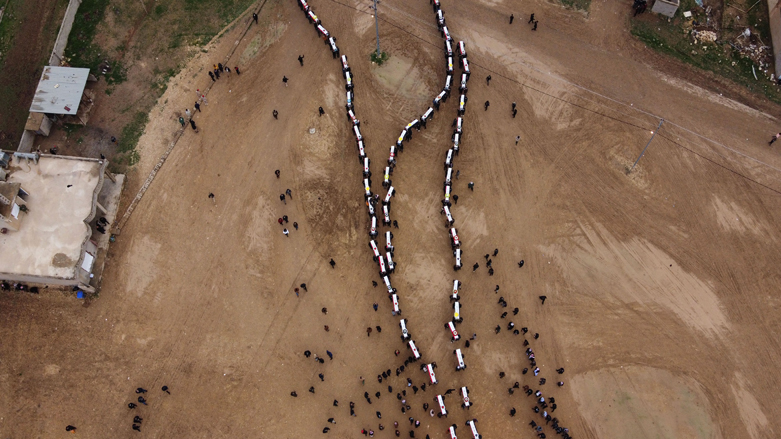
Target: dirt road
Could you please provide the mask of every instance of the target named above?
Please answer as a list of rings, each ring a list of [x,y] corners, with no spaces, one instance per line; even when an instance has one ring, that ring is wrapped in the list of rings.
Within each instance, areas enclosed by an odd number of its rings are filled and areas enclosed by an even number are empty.
[[[250,31],[235,53],[244,61],[241,76],[221,77],[196,119],[200,132],[187,131],[115,244],[99,298],[85,305],[55,292],[37,297],[2,293],[0,431],[8,437],[51,437],[72,423],[83,437],[133,437],[132,416],[143,416],[142,432],[159,437],[301,437],[319,434],[326,425],[336,437],[357,437],[361,428],[372,428],[378,437],[394,437],[392,422],[398,420],[403,436],[446,438],[446,428],[455,422],[467,438],[466,419],[477,418],[482,436],[532,438],[532,399],[506,390],[516,381],[556,397],[556,416],[577,438],[772,438],[781,430],[781,409],[772,402],[779,384],[779,257],[777,251],[781,160],[765,143],[777,128],[772,115],[749,108],[642,62],[643,48],[601,40],[598,11],[588,20],[545,3],[444,2],[443,7],[454,38],[466,40],[472,71],[466,122],[454,191],[461,199],[452,209],[463,244],[465,269],[455,274],[440,205],[444,154],[448,147],[456,99],[450,99],[401,154],[393,179],[397,274],[393,278],[403,302],[403,314],[425,361],[437,360],[439,384],[413,395],[405,378],[420,386],[427,378],[415,363],[396,378],[395,370],[407,355],[387,300],[369,250],[359,164],[344,109],[344,92],[339,67],[293,2],[269,3],[276,24]],[[421,114],[444,81],[441,44],[428,3],[401,0],[384,3],[383,48],[393,56],[382,68],[368,63],[374,32],[368,5],[316,0],[311,5],[350,59],[355,77],[355,98],[377,185],[388,149],[405,123]],[[209,80],[205,72],[235,42],[236,29],[181,74],[152,113],[148,133],[141,141],[137,187],[173,135],[175,114]],[[455,394],[446,398],[450,417],[433,419],[421,408],[439,392],[467,384],[474,407],[464,412]],[[546,385],[525,374],[523,338],[505,330],[509,319],[541,336],[531,342]],[[462,340],[452,345],[443,324],[453,316],[447,297],[455,277],[462,281]],[[634,107],[668,120],[631,176],[625,175],[659,121]],[[533,11],[541,23],[535,34],[519,19],[511,26],[505,21],[511,10],[519,18]],[[128,410],[138,385],[149,389],[148,406]],[[276,220],[284,214],[300,225],[286,238]],[[452,350],[463,350],[468,370],[455,372]],[[487,274],[483,255],[497,248],[494,277]],[[395,394],[404,389],[411,412],[402,414]],[[698,138],[684,128],[720,142],[745,156]],[[320,365],[302,354],[335,355]],[[293,198],[283,205],[278,196],[290,187]],[[389,368],[392,377],[378,384],[376,376]],[[520,314],[501,319],[500,314],[517,306]],[[410,415],[423,423],[418,429],[407,427]],[[297,297],[293,289],[303,282],[309,288]],[[356,402],[356,418],[349,417],[349,401]],[[520,110],[514,120],[509,111],[514,100]],[[507,310],[497,305],[498,295],[508,300]]]

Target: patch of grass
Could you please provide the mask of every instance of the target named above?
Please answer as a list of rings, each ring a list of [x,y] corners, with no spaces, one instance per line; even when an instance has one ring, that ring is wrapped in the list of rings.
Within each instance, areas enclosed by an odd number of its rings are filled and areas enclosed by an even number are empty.
[[[7,9],[4,11],[2,22],[0,22],[0,63],[1,65],[12,44],[17,30],[21,22],[17,18],[15,12],[16,2],[13,1],[8,3]],[[4,5],[5,1],[1,3]]]
[[[163,4],[159,4],[154,8],[154,12],[155,18],[160,18],[162,15],[166,13],[168,9],[167,5]]]
[[[130,123],[123,127],[118,143],[117,151],[123,163],[127,163],[127,165],[131,166],[137,163],[140,157],[138,153],[135,149],[148,121],[148,113],[138,111],[135,115]]]
[[[385,51],[381,52],[379,56],[378,56],[376,51],[373,51],[370,55],[370,60],[380,66],[389,59],[390,56]]]
[[[726,78],[749,89],[753,92],[763,94],[773,102],[781,103],[781,90],[769,80],[751,60],[743,57],[725,41],[718,40],[714,43],[696,44],[684,27],[684,21],[679,17],[680,11],[689,9],[683,7],[678,10],[675,18],[669,21],[665,18],[651,18],[633,19],[631,23],[631,33],[650,48],[675,58],[685,63]],[[752,66],[756,69],[758,79],[754,78]],[[693,1],[688,0],[681,6]]]
[[[590,8],[591,0],[558,0],[561,4],[568,8],[573,9],[589,12]]]
[[[97,76],[103,74],[100,68],[102,61],[108,61],[111,68],[104,76],[109,84],[118,84],[124,82],[127,78],[126,69],[120,61],[108,60],[105,54],[107,51],[94,41],[97,33],[97,27],[102,22],[110,0],[84,0],[80,6],[74,21],[73,27],[68,39],[65,56],[72,66],[89,68],[91,72]],[[116,50],[123,50],[122,45]]]
[[[69,137],[74,134],[80,131],[83,127],[83,125],[75,124],[64,124],[63,127],[63,131],[65,131],[66,135],[66,137]]]

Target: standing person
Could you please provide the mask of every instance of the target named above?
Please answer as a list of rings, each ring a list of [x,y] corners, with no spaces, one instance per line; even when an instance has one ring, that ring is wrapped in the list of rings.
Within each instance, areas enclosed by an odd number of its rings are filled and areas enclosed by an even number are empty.
[[[280,170],[275,170],[275,174],[277,179],[281,178],[280,177]]]
[[[298,60],[301,66],[303,67],[304,65],[304,55],[299,55],[298,58]]]
[[[490,102],[487,100],[484,105],[486,112],[489,106],[490,106]]]
[[[187,117],[187,118],[191,118],[192,116],[192,115],[189,109],[187,109],[189,108],[185,109],[185,113]]]
[[[286,88],[287,86],[288,80],[289,79],[285,76],[284,75],[282,80],[285,86]]]
[[[528,22],[529,23],[533,23],[535,20],[535,14],[533,13],[531,13],[530,18]]]
[[[213,80],[211,81],[216,81],[214,73],[211,71],[209,71],[208,73],[209,77]]]
[[[204,96],[206,95],[201,95],[201,101],[205,104],[203,105],[208,105],[208,101],[206,97]]]
[[[221,63],[218,63],[216,67],[219,71],[223,71],[224,67]]]
[[[293,225],[296,230],[298,230],[298,223],[296,222],[294,222]]]
[[[319,112],[319,116],[322,116],[324,114],[324,110],[322,106],[320,106],[318,110]]]
[[[189,121],[191,126],[193,130],[197,133],[198,131],[196,124],[193,119],[190,119]]]
[[[514,15],[512,13],[509,20],[509,24],[512,24],[514,19]]]
[[[486,78],[487,86],[491,85],[490,84],[490,80],[492,79],[491,75],[488,75]]]
[[[186,125],[186,122],[184,118],[180,116],[179,119],[179,121],[182,126],[183,129]]]
[[[453,196],[454,204],[454,205],[457,204],[458,197],[459,196],[454,194]]]
[[[253,12],[252,17],[253,15],[253,19],[257,25],[258,23],[258,17],[257,13]]]
[[[292,200],[292,193],[291,189],[286,189],[286,192],[285,192],[288,197]]]
[[[289,232],[287,228],[286,228],[284,229],[283,230],[283,234],[287,237],[289,237]]]
[[[779,132],[773,137],[769,143],[769,145],[771,145],[777,140],[780,138],[781,138],[781,132]]]
[[[544,303],[547,298],[547,296],[541,295],[543,296],[539,296],[540,301],[541,299],[542,304],[544,304]]]
[[[286,199],[285,194],[280,194],[280,199],[286,206]]]
[[[331,258],[329,262],[329,264],[333,267],[331,268],[335,269],[335,265],[336,265],[335,261]]]
[[[532,30],[535,31],[537,30],[538,22],[536,19],[533,24],[533,26]]]
[[[224,71],[229,74],[231,73],[231,69],[226,65],[224,68]]]
[[[195,102],[194,107],[196,111],[201,112],[200,105],[200,103],[199,102]]]
[[[240,76],[240,71],[238,66],[235,66],[234,69],[238,76],[239,74]]]
[[[274,119],[278,119],[278,111],[274,109],[272,113],[272,114],[274,118]]]
[[[303,289],[306,292],[308,292],[306,283],[302,283],[300,286],[302,290]]]
[[[474,191],[474,182],[471,182],[468,184],[468,188],[473,191]]]
[[[512,117],[515,118],[517,113],[517,109],[513,109],[512,112]]]
[[[213,69],[214,74],[218,80],[220,77],[220,70],[219,70],[215,67],[214,71]]]
[[[515,145],[518,145],[520,138],[520,136],[516,136],[515,143]]]

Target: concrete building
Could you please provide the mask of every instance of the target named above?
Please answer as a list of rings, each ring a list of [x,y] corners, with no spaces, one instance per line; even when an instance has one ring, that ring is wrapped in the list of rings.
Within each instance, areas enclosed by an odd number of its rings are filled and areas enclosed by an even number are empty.
[[[103,265],[110,235],[99,231],[110,227],[99,225],[101,216],[112,223],[117,211],[124,175],[115,176],[107,171],[108,160],[50,155],[17,153],[0,153],[0,279],[10,282],[68,286],[77,286],[86,291],[93,292]]]
[[[652,8],[652,12],[660,14],[672,18],[675,14],[679,6],[680,2],[679,0],[656,0]]]

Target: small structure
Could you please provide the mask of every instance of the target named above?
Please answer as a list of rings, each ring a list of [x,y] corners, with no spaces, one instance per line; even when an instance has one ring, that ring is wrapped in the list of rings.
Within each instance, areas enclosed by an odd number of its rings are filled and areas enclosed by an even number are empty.
[[[675,14],[679,6],[680,2],[679,0],[656,0],[652,8],[653,12],[672,18]]]
[[[771,35],[773,55],[775,66],[775,74],[777,78],[781,72],[781,2],[778,0],[767,0],[767,4],[769,13],[769,22]]]
[[[97,259],[103,260],[110,236],[104,233],[107,225],[101,226],[99,218],[103,217],[110,222],[114,220],[124,176],[114,176],[107,171],[108,160],[50,155],[0,152],[0,279],[13,282],[69,286],[76,286],[85,291],[94,292],[93,275]]]

